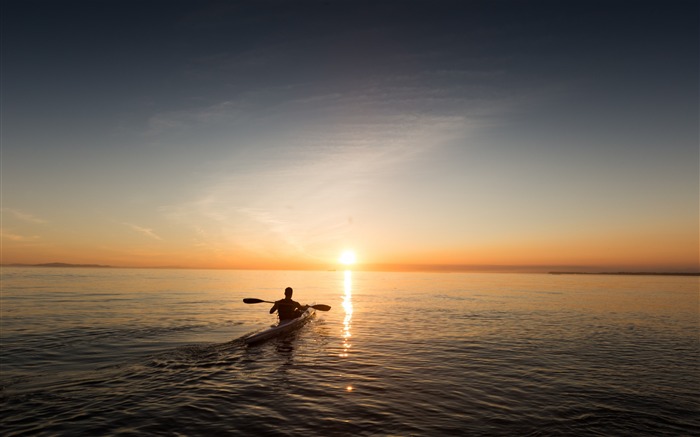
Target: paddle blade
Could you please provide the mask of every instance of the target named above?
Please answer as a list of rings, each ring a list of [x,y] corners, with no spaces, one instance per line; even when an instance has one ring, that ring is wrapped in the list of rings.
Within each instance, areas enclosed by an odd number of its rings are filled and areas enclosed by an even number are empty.
[[[266,301],[260,299],[254,298],[244,298],[243,301],[244,303],[249,304],[254,304],[266,302]]]
[[[329,305],[319,304],[315,305],[312,305],[313,308],[320,311],[328,311],[332,308]]]

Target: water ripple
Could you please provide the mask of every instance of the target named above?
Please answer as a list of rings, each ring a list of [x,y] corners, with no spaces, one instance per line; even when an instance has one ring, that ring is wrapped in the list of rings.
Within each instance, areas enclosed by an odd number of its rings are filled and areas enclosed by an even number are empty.
[[[88,316],[78,325],[59,326],[49,334],[37,328],[3,335],[3,365],[0,430],[3,435],[213,435],[310,436],[383,435],[448,436],[693,435],[698,431],[697,385],[700,357],[697,339],[697,322],[680,306],[670,314],[656,291],[634,277],[610,289],[637,289],[637,294],[616,296],[625,304],[612,309],[594,304],[599,287],[568,289],[569,280],[546,277],[539,283],[531,277],[487,276],[475,279],[468,275],[397,277],[385,284],[389,275],[368,276],[350,283],[345,278],[309,274],[309,283],[334,285],[344,301],[332,302],[333,311],[321,315],[293,334],[248,348],[240,337],[270,322],[258,314],[243,322],[221,317],[209,320],[201,314],[179,314],[168,326],[144,314],[134,326],[120,322],[92,327]],[[181,300],[169,304],[173,312],[221,301],[218,294],[193,298],[192,293],[183,293]],[[181,344],[194,331],[210,335],[222,329],[230,331],[229,341]],[[694,284],[688,285],[686,303],[696,300]],[[438,283],[440,290],[425,289]],[[198,310],[215,312],[213,307]],[[176,336],[177,344],[167,342]]]

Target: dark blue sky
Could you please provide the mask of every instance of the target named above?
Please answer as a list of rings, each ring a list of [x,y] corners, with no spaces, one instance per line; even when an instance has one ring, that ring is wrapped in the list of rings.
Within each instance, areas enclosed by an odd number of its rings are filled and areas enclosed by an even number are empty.
[[[247,2],[143,1],[34,1],[3,2],[3,73],[7,103],[34,113],[37,103],[56,98],[56,107],[95,104],[84,111],[133,111],[133,98],[150,98],[155,106],[188,108],[195,99],[213,102],[237,96],[251,88],[314,82],[320,89],[343,90],[396,76],[454,70],[490,73],[498,69],[506,74],[482,79],[483,85],[515,92],[522,87],[539,87],[567,79],[587,82],[582,98],[589,95],[591,102],[582,102],[585,107],[600,106],[601,99],[615,106],[642,101],[668,99],[668,103],[693,105],[687,95],[697,83],[697,4],[689,1],[587,1],[583,2],[533,1],[438,2],[426,1],[254,1]],[[450,86],[449,79],[444,77],[439,85]],[[45,107],[47,113],[64,111]],[[99,104],[109,98],[109,105]]]

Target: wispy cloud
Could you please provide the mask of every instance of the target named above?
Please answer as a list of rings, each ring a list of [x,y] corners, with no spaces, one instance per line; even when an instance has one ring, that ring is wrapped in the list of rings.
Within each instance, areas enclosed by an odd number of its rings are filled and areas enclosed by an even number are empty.
[[[442,144],[472,128],[470,121],[466,116],[378,111],[374,115],[354,111],[334,124],[312,121],[296,126],[292,123],[285,124],[288,129],[269,133],[264,139],[271,142],[271,147],[251,148],[242,154],[233,149],[229,157],[208,165],[194,197],[160,209],[169,220],[191,228],[196,247],[227,250],[236,247],[261,255],[282,254],[315,258],[324,247],[336,244],[350,232],[352,227],[348,218],[360,213],[362,200],[391,174],[403,170],[405,164],[412,166],[428,153],[434,153]],[[316,99],[328,105],[320,112],[330,112],[355,103],[355,98],[327,94]],[[269,117],[278,121],[294,111],[278,107]],[[304,107],[308,102],[300,101],[290,106]]]
[[[156,136],[170,132],[176,132],[180,130],[221,124],[226,123],[230,123],[239,117],[243,112],[238,102],[228,101],[218,102],[214,104],[186,109],[163,112],[152,115],[148,121],[148,129],[147,134],[151,136]]]
[[[48,221],[32,214],[21,210],[10,208],[2,208],[2,213],[7,213],[11,215],[15,218],[22,221],[29,223],[38,224],[44,224],[48,223]]]
[[[399,72],[390,69],[362,80],[358,79],[345,83],[334,82],[313,70],[305,81],[268,80],[262,81],[257,80],[263,71],[248,71],[236,84],[225,89],[224,94],[200,96],[201,105],[193,105],[190,100],[178,109],[153,114],[148,121],[148,134],[154,137],[190,129],[218,127],[230,128],[239,132],[250,123],[267,130],[273,130],[285,123],[298,124],[304,120],[315,119],[352,121],[363,118],[368,120],[407,114],[422,116],[454,116],[469,117],[472,123],[501,114],[522,98],[496,85],[493,78],[504,76],[502,67],[482,67],[477,68],[460,68],[421,67]],[[230,77],[241,73],[242,65],[249,65],[236,55],[222,55],[199,66],[205,72],[220,71],[215,79],[230,81]],[[287,50],[268,48],[265,54],[256,55],[265,60],[265,73],[275,69],[277,65],[297,65],[288,57]]]
[[[162,238],[158,235],[151,229],[136,225],[131,223],[126,223],[125,221],[124,225],[130,228],[136,232],[140,233],[152,239],[162,241]]]
[[[293,224],[271,211],[263,209],[241,208],[237,211],[242,214],[254,222],[260,225],[269,232],[273,234],[279,239],[299,253],[305,253],[304,245],[299,239],[293,228]]]
[[[202,129],[196,147],[202,149],[208,145],[217,151],[217,160],[204,163],[197,169],[201,179],[191,182],[191,196],[160,209],[167,219],[190,228],[195,246],[226,250],[235,247],[261,254],[278,253],[312,256],[323,246],[342,239],[352,231],[348,217],[359,216],[373,191],[379,187],[394,186],[396,181],[420,166],[421,159],[443,153],[442,146],[455,139],[467,137],[481,127],[490,126],[513,107],[513,96],[489,86],[493,69],[412,69],[407,72],[391,70],[376,75],[339,82],[329,81],[316,70],[296,81],[252,80],[260,75],[249,74],[248,82],[229,79],[247,68],[255,71],[261,63],[271,66],[280,64],[278,57],[287,58],[287,50],[271,51],[256,54],[255,62],[243,63],[225,56],[203,62],[202,74],[223,75],[229,84],[220,100],[202,98],[200,106],[154,114],[149,121],[150,133],[156,138]],[[463,86],[465,76],[477,80],[475,85]]]
[[[40,239],[40,237],[35,235],[29,236],[16,234],[0,229],[0,237],[7,240],[17,242],[30,242],[35,241]]]

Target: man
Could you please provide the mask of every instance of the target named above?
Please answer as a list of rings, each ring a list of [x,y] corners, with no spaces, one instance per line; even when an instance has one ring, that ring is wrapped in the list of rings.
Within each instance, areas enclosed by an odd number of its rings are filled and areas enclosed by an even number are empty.
[[[303,306],[290,298],[292,298],[293,290],[291,287],[287,287],[284,292],[286,298],[276,301],[270,311],[270,315],[277,310],[280,321],[293,319],[299,317],[308,307],[308,305]]]

